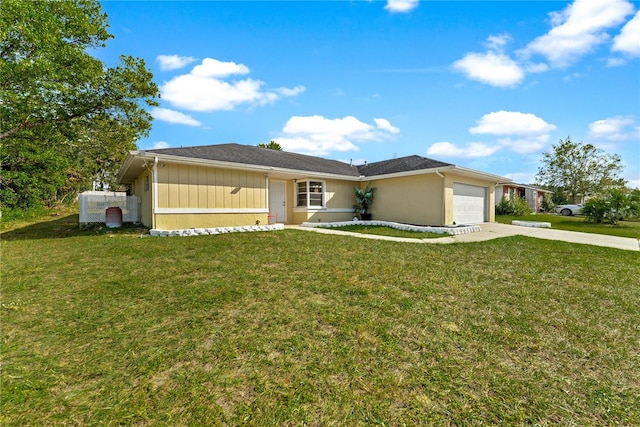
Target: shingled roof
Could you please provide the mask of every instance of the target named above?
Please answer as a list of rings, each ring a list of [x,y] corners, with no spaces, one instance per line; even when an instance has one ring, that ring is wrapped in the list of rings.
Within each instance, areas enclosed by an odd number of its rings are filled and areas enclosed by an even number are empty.
[[[338,161],[300,154],[263,148],[255,146],[231,143],[225,144],[189,147],[146,150],[147,153],[152,153],[175,156],[191,158],[270,167],[303,171],[359,177],[360,173],[357,167]]]
[[[439,161],[415,155],[356,166],[350,165],[343,162],[312,156],[263,148],[255,146],[231,143],[215,145],[146,150],[146,153],[151,153],[182,157],[270,167],[303,171],[356,177],[365,176],[374,176],[451,166],[452,164]]]
[[[439,161],[415,155],[366,164],[357,167],[362,176],[375,176],[428,169],[433,169],[448,166],[452,166],[452,164]]]

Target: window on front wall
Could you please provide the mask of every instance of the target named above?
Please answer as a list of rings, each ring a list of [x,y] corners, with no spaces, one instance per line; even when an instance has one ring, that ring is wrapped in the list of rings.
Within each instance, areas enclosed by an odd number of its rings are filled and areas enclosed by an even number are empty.
[[[301,182],[297,182],[296,187],[296,206],[301,207],[320,207],[324,206],[324,184],[320,181],[303,181]]]

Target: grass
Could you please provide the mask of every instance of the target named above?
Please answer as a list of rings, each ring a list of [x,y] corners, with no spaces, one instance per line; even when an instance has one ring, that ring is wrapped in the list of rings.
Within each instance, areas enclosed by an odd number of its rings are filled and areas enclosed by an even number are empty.
[[[76,214],[2,233],[1,331],[2,371],[0,424],[4,426],[53,425],[364,425],[640,425],[640,264],[635,252],[517,237],[470,244],[419,245],[328,235],[292,230],[178,238],[141,237],[142,229],[78,231]]]
[[[633,238],[640,239],[640,219],[631,219],[619,221],[617,225],[601,224],[591,224],[586,222],[584,216],[563,216],[555,214],[539,214],[534,215],[516,216],[496,215],[496,222],[511,224],[512,220],[550,222],[553,229],[591,233]]]
[[[396,229],[391,227],[383,226],[357,225],[346,225],[348,226],[336,227],[331,227],[331,229],[350,232],[385,236],[405,238],[423,239],[432,238],[448,237],[448,234],[441,234],[429,232],[411,231]]]

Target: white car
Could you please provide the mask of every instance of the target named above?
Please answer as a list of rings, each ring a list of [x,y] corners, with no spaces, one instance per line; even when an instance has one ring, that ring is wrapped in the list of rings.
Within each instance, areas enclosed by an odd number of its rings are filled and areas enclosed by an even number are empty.
[[[583,205],[584,204],[567,204],[565,205],[559,205],[555,207],[555,212],[564,216],[578,215],[582,213]]]

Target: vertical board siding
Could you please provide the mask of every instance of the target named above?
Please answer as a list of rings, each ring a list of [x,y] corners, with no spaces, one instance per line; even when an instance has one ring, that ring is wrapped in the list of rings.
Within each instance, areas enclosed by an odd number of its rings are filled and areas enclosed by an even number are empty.
[[[158,183],[159,193],[158,198],[159,208],[186,209],[231,209],[266,208],[266,179],[263,173],[188,165],[176,164],[167,164],[163,167],[158,168]]]

